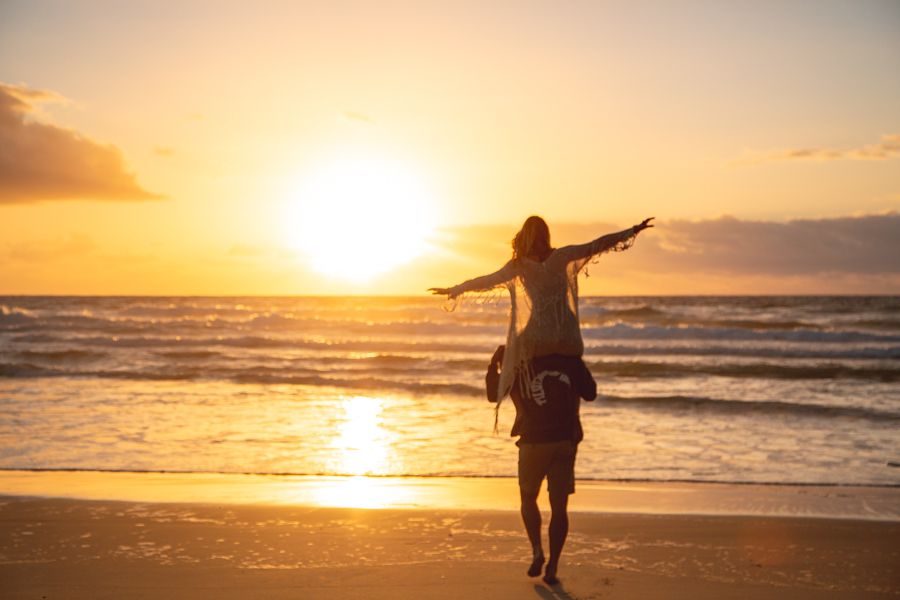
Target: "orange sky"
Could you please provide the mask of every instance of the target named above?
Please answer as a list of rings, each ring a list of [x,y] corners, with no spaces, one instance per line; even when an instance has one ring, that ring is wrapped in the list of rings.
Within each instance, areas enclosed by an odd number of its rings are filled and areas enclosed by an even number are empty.
[[[0,6],[0,294],[416,294],[496,269],[509,257],[509,240],[528,214],[547,217],[556,244],[581,242],[656,215],[658,222],[628,253],[604,258],[582,286],[585,293],[899,293],[900,285],[900,63],[900,7],[894,2],[751,2],[630,2],[390,3],[10,2]]]

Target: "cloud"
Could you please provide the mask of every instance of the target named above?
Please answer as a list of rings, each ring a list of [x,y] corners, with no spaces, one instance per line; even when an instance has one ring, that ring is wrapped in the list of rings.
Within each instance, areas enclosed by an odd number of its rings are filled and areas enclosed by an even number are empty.
[[[837,273],[859,276],[900,276],[900,213],[890,213],[820,219],[797,219],[784,222],[746,220],[728,216],[693,221],[683,220],[658,220],[655,227],[641,234],[633,248],[627,252],[602,257],[591,269],[591,274],[613,275],[632,271],[647,274],[677,274],[686,278],[710,275],[740,277],[756,276],[777,277],[810,276],[823,277]],[[516,227],[466,227],[452,229],[438,244],[443,252],[462,266],[465,259],[473,258],[482,264],[482,270],[500,267],[510,256],[509,240],[515,232]],[[552,242],[556,246],[586,242],[601,235],[623,229],[625,224],[593,223],[551,223]],[[481,274],[469,273],[466,278]]]
[[[351,111],[343,111],[340,116],[343,120],[351,123],[362,124],[374,124],[374,119],[367,115],[359,112]]]
[[[612,275],[619,269],[648,273],[689,275],[699,281],[708,276],[749,277],[815,277],[824,280],[837,274],[860,276],[900,278],[900,214],[893,213],[818,219],[798,219],[785,222],[744,220],[728,216],[712,219],[692,221],[682,220],[658,221],[656,227],[642,234],[632,250],[609,259],[602,258],[590,271]],[[585,225],[555,227],[551,224],[557,244],[583,241],[614,229],[599,226],[592,229],[597,233],[585,237],[584,232],[593,228]],[[570,234],[573,230],[581,234],[576,238]]]
[[[847,149],[819,148],[800,148],[753,154],[738,160],[736,164],[750,164],[754,165],[770,162],[797,161],[865,160],[886,160],[900,157],[900,134],[889,134],[882,136],[879,142],[855,148]]]
[[[658,253],[667,253],[669,260],[685,268],[704,269],[732,273],[778,275],[805,275],[835,273],[900,274],[900,214],[890,214],[824,219],[802,219],[785,222],[747,221],[729,217],[700,221],[675,221],[659,228]]]
[[[162,197],[145,190],[137,183],[134,174],[127,170],[121,153],[115,146],[100,144],[75,131],[30,119],[37,112],[36,103],[63,101],[62,97],[53,92],[0,83],[0,204],[27,203],[48,200],[73,200],[86,199],[109,200],[148,200]]]
[[[43,262],[66,258],[78,257],[93,253],[96,249],[96,244],[90,236],[82,233],[74,233],[66,236],[47,240],[21,242],[9,244],[7,255],[10,259],[28,262]]]
[[[174,149],[170,147],[166,146],[156,146],[152,149],[156,155],[163,157],[170,157],[174,155]]]

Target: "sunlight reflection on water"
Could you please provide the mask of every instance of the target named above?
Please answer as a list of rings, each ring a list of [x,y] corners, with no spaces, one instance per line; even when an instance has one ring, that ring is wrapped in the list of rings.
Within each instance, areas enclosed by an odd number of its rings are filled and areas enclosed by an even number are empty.
[[[337,434],[328,446],[337,451],[336,459],[336,471],[355,475],[363,475],[383,472],[387,465],[389,432],[383,427],[382,413],[385,402],[377,397],[353,396],[342,401],[340,407],[343,412],[342,419],[338,424]]]

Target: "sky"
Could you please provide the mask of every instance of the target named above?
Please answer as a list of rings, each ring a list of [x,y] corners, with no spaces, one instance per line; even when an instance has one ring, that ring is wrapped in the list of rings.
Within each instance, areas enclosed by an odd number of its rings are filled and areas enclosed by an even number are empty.
[[[893,0],[816,1],[368,2],[61,2],[5,0],[0,6],[0,294],[95,294],[236,295],[419,294],[498,269],[510,256],[509,242],[527,215],[539,214],[549,222],[555,245],[583,242],[654,216],[657,222],[628,252],[601,257],[582,286],[582,294],[731,294],[900,293],[900,3]]]

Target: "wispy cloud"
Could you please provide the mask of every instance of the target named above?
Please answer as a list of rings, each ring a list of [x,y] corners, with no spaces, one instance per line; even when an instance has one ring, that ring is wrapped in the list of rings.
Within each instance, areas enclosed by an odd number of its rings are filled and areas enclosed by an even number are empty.
[[[10,259],[28,262],[44,262],[64,258],[80,257],[92,253],[96,250],[96,244],[90,236],[82,233],[74,233],[66,236],[37,241],[20,242],[9,245],[7,255]]]
[[[340,115],[343,120],[349,122],[359,124],[370,124],[370,125],[374,123],[374,119],[367,115],[359,112],[353,111],[343,111]]]
[[[29,88],[25,86],[0,83],[0,204],[27,203],[49,200],[148,200],[162,197],[147,191],[138,184],[133,173],[128,171],[120,151],[115,146],[101,144],[76,131],[34,120],[37,103],[63,101],[62,97],[54,92]]]
[[[841,149],[837,148],[815,147],[796,148],[762,152],[752,152],[733,162],[737,165],[754,165],[771,162],[796,161],[868,160],[886,160],[900,157],[900,134],[890,134],[882,136],[879,142],[858,147]]]

